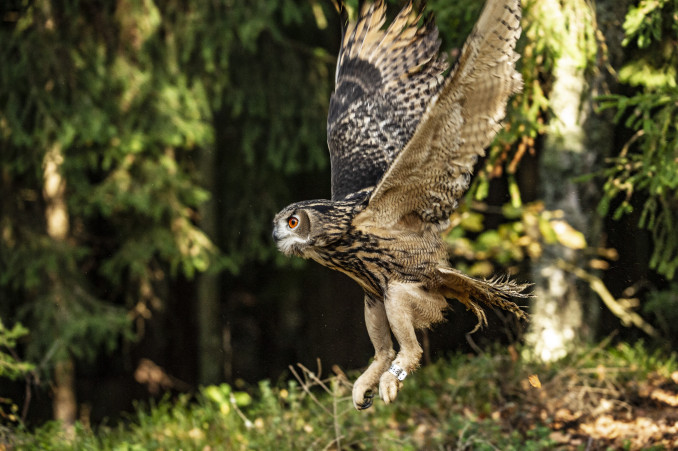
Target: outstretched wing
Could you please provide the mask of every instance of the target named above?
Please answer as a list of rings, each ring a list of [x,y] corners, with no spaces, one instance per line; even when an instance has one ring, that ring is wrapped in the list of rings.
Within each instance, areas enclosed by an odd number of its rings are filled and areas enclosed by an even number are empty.
[[[387,29],[383,29],[386,7],[382,0],[364,5],[356,22],[349,23],[344,31],[337,64],[335,91],[330,101],[327,129],[332,171],[332,200],[338,200],[363,188],[375,186],[401,150],[412,136],[430,100],[439,90],[443,81],[442,72],[447,69],[447,63],[437,56],[440,42],[437,29],[430,17],[418,28],[421,15],[413,15],[411,2],[400,12]]]
[[[398,223],[411,224],[411,219],[417,218],[431,224],[438,224],[445,221],[456,207],[459,199],[468,187],[473,166],[501,127],[500,121],[504,116],[507,99],[522,88],[522,79],[514,66],[519,56],[514,49],[520,34],[520,0],[487,0],[479,19],[464,46],[458,61],[421,120],[412,138],[384,175],[372,194],[367,207],[356,219],[357,223],[367,220],[386,226]]]

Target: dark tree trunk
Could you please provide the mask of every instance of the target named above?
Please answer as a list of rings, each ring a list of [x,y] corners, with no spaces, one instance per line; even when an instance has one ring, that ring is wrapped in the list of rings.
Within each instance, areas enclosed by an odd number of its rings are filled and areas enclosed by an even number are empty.
[[[216,383],[224,379],[224,355],[222,343],[222,333],[219,284],[219,279],[216,274],[204,273],[198,278],[197,303],[198,337],[198,361],[199,367],[198,382],[203,385]],[[214,193],[219,192],[215,184],[216,154],[215,149],[206,149],[202,151],[200,172],[203,180],[203,187]],[[201,207],[201,228],[214,242],[217,236],[217,222],[216,201],[212,198]]]

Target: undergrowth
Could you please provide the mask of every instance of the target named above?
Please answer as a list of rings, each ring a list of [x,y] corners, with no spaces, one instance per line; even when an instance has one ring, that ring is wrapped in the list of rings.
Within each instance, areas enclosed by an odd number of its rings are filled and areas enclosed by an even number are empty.
[[[612,348],[604,346],[586,349],[571,357],[550,365],[531,363],[512,347],[476,356],[456,355],[425,367],[408,377],[395,404],[386,406],[379,399],[366,411],[358,412],[352,407],[350,379],[336,366],[331,376],[322,377],[320,367],[312,370],[301,365],[290,367],[292,376],[286,384],[274,387],[266,380],[247,392],[234,390],[227,384],[204,387],[196,394],[168,398],[139,408],[127,421],[115,426],[100,426],[93,429],[79,423],[69,432],[53,421],[30,432],[20,427],[0,440],[0,449],[58,449],[134,451],[138,450],[297,449],[409,449],[538,450],[565,447],[560,449],[605,449],[608,445],[634,449],[639,446],[654,446],[658,449],[670,448],[672,439],[670,434],[638,444],[622,436],[608,438],[582,433],[585,425],[602,415],[628,414],[645,394],[649,397],[648,385],[642,381],[654,381],[666,389],[673,377],[678,388],[676,356],[648,352],[642,345],[632,346],[623,344]]]

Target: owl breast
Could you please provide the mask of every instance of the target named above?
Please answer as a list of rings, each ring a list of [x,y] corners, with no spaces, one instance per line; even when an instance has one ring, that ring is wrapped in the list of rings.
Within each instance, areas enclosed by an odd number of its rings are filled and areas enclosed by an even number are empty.
[[[444,244],[437,234],[401,233],[368,233],[352,227],[342,238],[323,248],[316,249],[313,259],[323,265],[346,274],[360,284],[366,292],[378,298],[382,299],[389,282],[418,283],[428,287],[434,282],[435,268],[446,260],[447,255]]]

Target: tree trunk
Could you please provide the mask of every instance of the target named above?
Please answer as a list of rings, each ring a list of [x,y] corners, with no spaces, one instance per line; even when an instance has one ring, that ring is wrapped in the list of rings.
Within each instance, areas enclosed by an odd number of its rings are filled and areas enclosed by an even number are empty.
[[[198,300],[197,304],[199,364],[198,382],[204,385],[216,383],[224,379],[224,356],[222,344],[221,311],[220,306],[219,280],[217,274],[209,273],[202,273],[198,280]],[[216,151],[212,149],[206,149],[202,151],[200,172],[203,179],[203,186],[212,193],[218,192],[215,185]],[[201,229],[214,241],[217,235],[217,216],[215,199],[211,198],[208,202],[204,203],[201,209]]]
[[[592,182],[575,182],[575,178],[598,170],[611,145],[612,124],[604,122],[593,114],[593,98],[601,93],[596,91],[601,82],[602,75],[587,80],[584,66],[587,60],[581,32],[588,27],[595,27],[595,13],[589,3],[578,0],[569,0],[569,4],[550,0],[541,7],[548,8],[549,14],[561,16],[554,23],[564,25],[564,30],[558,30],[566,40],[562,44],[562,53],[555,64],[550,99],[552,116],[540,158],[541,197],[547,210],[563,212],[565,221],[584,234],[589,248],[598,248],[602,239],[602,220],[595,211],[600,198],[598,190]],[[562,358],[578,343],[591,337],[596,328],[600,301],[587,284],[579,280],[568,268],[587,268],[590,256],[584,252],[562,246],[548,246],[542,257],[532,268],[536,295],[532,308],[531,330],[526,338],[537,358],[546,361]]]
[[[74,363],[72,358],[68,358],[57,362],[54,369],[54,388],[53,411],[54,419],[61,422],[68,430],[74,425],[77,413],[77,403],[75,393],[75,376]]]
[[[70,226],[65,196],[66,182],[61,173],[61,169],[64,159],[60,146],[56,143],[45,155],[43,163],[43,194],[46,205],[45,211],[47,234],[53,241],[66,242]],[[70,431],[76,419],[77,409],[75,390],[75,371],[73,358],[68,356],[56,362],[54,368],[54,387],[53,410],[54,418],[63,424]],[[63,285],[58,273],[52,273],[47,275],[52,282],[51,288],[53,301],[55,305],[55,314],[58,314],[58,309],[62,309],[65,302]]]

